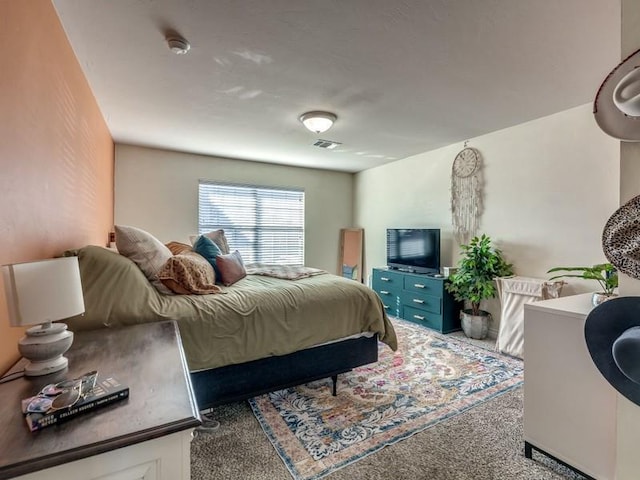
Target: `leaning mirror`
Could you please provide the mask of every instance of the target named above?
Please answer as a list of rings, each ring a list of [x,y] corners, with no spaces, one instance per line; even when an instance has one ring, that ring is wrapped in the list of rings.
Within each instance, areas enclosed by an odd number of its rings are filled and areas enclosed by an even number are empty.
[[[348,228],[340,230],[340,246],[338,270],[338,275],[358,281],[362,283],[363,259],[362,251],[363,247],[363,229],[355,228]]]

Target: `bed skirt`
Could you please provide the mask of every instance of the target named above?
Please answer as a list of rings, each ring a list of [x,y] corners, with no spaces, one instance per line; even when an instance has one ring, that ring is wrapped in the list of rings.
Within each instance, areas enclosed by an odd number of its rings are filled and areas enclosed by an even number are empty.
[[[244,400],[266,393],[324,378],[332,377],[350,370],[356,367],[377,361],[378,357],[378,334],[371,337],[363,336],[297,351],[287,355],[269,357],[240,364],[230,365],[213,369],[191,372],[191,379],[199,409],[203,410],[222,404]]]

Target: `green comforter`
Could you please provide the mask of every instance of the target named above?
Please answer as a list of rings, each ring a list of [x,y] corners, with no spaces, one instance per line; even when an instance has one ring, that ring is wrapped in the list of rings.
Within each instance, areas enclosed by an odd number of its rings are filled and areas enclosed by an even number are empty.
[[[189,368],[194,371],[244,362],[274,355],[283,355],[315,345],[366,332],[378,333],[380,340],[396,350],[397,342],[394,330],[384,311],[381,301],[371,289],[355,281],[328,274],[323,274],[297,280],[287,280],[251,274],[230,287],[222,287],[224,293],[208,295],[165,295],[158,293],[135,264],[127,258],[105,248],[88,246],[78,250],[86,313],[67,322],[71,330],[79,330],[121,326],[163,320],[175,320],[178,324]]]

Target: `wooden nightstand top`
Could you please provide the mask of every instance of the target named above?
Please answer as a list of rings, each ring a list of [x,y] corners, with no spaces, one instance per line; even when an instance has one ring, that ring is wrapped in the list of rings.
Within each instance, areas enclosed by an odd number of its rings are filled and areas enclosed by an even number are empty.
[[[198,426],[200,421],[177,326],[173,320],[115,329],[103,329],[75,333],[74,343],[65,356],[70,360],[68,370],[44,376],[23,378],[0,384],[0,425],[3,431],[0,437],[0,479],[6,479],[119,448]],[[64,423],[31,433],[28,429],[20,408],[21,399],[34,395],[45,385],[67,378],[74,378],[92,370],[97,370],[99,375],[114,376],[130,387],[130,395],[128,399],[76,417]]]

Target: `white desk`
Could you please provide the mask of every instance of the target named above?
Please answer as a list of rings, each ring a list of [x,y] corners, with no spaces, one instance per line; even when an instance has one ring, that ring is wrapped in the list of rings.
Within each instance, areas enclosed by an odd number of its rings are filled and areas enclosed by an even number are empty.
[[[584,337],[585,318],[592,309],[591,293],[537,302],[525,305],[524,326],[525,373],[524,390],[524,439],[528,455],[531,446],[553,456],[584,473],[599,480],[613,480],[615,476],[616,450],[616,405],[617,393],[598,371],[589,354]]]

